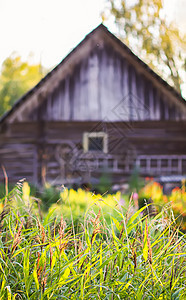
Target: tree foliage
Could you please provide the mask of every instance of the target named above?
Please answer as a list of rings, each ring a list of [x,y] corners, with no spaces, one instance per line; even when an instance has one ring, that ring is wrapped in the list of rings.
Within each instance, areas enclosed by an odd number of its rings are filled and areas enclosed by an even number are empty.
[[[163,11],[163,0],[136,0],[132,1],[122,0],[114,1],[116,0],[107,0],[107,9],[103,14],[103,21],[114,17],[115,22],[119,30],[119,37],[142,59],[153,69],[157,72],[180,92],[181,90],[181,85],[186,75],[186,36],[181,36],[181,34],[173,23],[168,22]]]
[[[42,75],[43,70],[41,64],[30,64],[32,63],[22,61],[20,56],[14,52],[10,57],[6,58],[3,63],[1,72],[0,77],[0,115],[2,115],[5,111],[9,110],[14,103],[19,98],[31,88],[42,78],[43,74]]]

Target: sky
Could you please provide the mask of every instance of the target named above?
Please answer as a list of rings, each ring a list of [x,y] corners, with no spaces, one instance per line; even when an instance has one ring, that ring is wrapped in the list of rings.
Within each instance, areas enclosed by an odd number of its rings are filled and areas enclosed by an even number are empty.
[[[28,55],[32,52],[32,62],[35,63],[41,62],[46,68],[52,68],[62,60],[88,33],[101,23],[101,13],[105,6],[106,0],[31,0],[0,0],[0,67],[5,59],[14,51],[18,52],[23,59],[28,59]],[[165,12],[169,19],[173,19],[181,30],[186,33],[186,0],[165,0]],[[113,33],[115,28],[111,22],[106,24]]]

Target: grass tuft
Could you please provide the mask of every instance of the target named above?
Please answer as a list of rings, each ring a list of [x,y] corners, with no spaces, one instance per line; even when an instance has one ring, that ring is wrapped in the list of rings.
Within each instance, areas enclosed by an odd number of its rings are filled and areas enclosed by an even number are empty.
[[[117,197],[113,199],[93,195],[87,206],[86,213],[77,224],[73,218],[74,201],[70,211],[71,219],[64,216],[61,209],[57,208],[41,215],[39,211],[38,202],[29,197],[28,187],[24,186],[24,194],[20,193],[20,184],[6,195],[6,204],[5,199],[1,200],[3,207],[0,217],[0,299],[27,299],[31,300],[40,299],[116,299],[178,299],[182,300],[186,299],[186,242],[185,235],[180,231],[173,214],[169,213],[170,207],[165,207],[157,216],[148,216],[145,212],[147,206],[136,211],[130,200],[128,207],[120,204]],[[68,196],[67,192],[65,201],[69,203]],[[85,197],[83,190],[81,195]],[[78,195],[74,192],[73,196]]]

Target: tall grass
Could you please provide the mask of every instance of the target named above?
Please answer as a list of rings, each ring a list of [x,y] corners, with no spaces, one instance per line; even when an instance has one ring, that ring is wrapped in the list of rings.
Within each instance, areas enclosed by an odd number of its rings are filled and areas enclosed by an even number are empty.
[[[156,217],[151,218],[143,214],[144,210],[148,211],[148,206],[135,212],[130,203],[127,209],[120,205],[116,199],[114,203],[109,204],[103,199],[95,199],[86,210],[82,223],[75,227],[73,217],[69,223],[60,212],[60,218],[55,217],[54,209],[43,216],[36,207],[38,203],[30,199],[26,190],[22,196],[20,185],[6,196],[6,205],[2,207],[0,218],[0,229],[1,233],[0,244],[0,299],[111,299],[186,299],[186,248],[185,237],[176,226],[174,217],[169,211],[169,207],[165,207]],[[105,211],[102,207],[102,202],[110,211],[110,219],[105,218]]]

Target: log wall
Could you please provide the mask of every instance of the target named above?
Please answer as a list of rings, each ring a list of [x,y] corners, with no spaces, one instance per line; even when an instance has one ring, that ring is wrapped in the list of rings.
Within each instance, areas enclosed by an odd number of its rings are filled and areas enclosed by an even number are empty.
[[[41,184],[44,176],[46,180],[54,184],[61,184],[73,181],[84,180],[90,178],[91,176],[99,178],[103,172],[107,172],[116,182],[127,180],[136,162],[140,164],[144,176],[151,176],[177,174],[186,174],[186,137],[185,133],[186,121],[179,122],[175,121],[170,122],[166,121],[159,122],[155,121],[140,122],[134,121],[132,122],[111,122],[107,123],[101,122],[32,122],[11,124],[5,131],[0,133],[0,164],[5,167],[10,181],[15,182],[25,177],[29,182]],[[108,154],[93,152],[84,153],[83,148],[83,136],[84,132],[101,132],[105,132],[108,136]],[[0,180],[3,180],[3,173],[0,169]],[[171,161],[164,161],[170,158]]]

